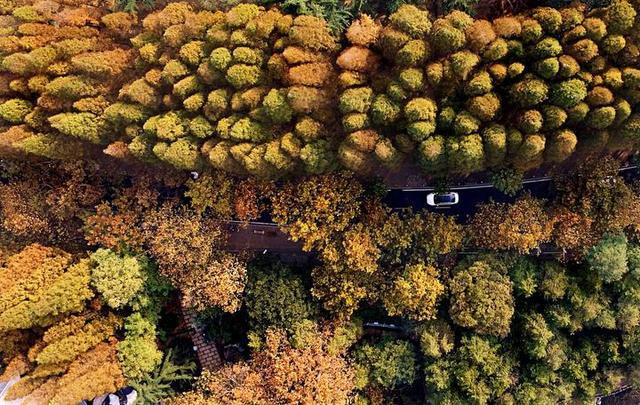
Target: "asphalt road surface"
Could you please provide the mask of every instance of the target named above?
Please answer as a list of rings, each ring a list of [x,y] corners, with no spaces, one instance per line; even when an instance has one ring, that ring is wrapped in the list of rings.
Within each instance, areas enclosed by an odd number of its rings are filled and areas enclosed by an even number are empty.
[[[459,221],[464,222],[476,211],[478,205],[492,200],[496,202],[513,202],[517,197],[509,197],[497,190],[489,183],[481,183],[450,187],[450,190],[459,193],[459,203],[450,207],[431,207],[426,204],[426,196],[433,191],[433,187],[413,189],[390,189],[384,201],[393,209],[400,211],[406,209],[418,212],[424,209],[434,212],[457,216]],[[253,222],[245,223],[237,221],[230,221],[226,224],[229,231],[229,237],[227,247],[229,251],[252,251],[264,253],[270,252],[286,254],[295,260],[297,254],[302,258],[308,255],[301,250],[301,244],[290,241],[287,237],[267,216],[263,216],[259,222]],[[541,177],[524,180],[523,187],[518,196],[528,192],[535,197],[543,199],[551,197],[551,179],[547,177]],[[620,170],[621,174],[629,181],[637,177],[638,173],[637,166],[628,166]]]
[[[284,233],[275,224],[258,222],[244,223],[237,221],[231,221],[226,224],[230,235],[227,242],[227,249],[230,251],[251,251],[263,253],[274,252],[291,255],[298,254],[302,251],[302,244],[290,241]]]
[[[459,193],[460,203],[451,207],[443,208],[431,207],[426,204],[426,195],[432,191],[416,190],[391,190],[384,201],[395,210],[412,209],[415,213],[424,209],[434,212],[457,216],[460,221],[465,221],[475,211],[478,204],[491,200],[499,202],[509,202],[514,201],[516,197],[508,197],[489,185],[475,188],[452,188],[451,190]],[[230,251],[240,251],[245,250],[259,252],[273,252],[289,254],[301,252],[301,243],[291,242],[287,237],[275,224],[267,222],[269,218],[262,218],[260,222],[243,223],[238,221],[231,221],[226,224],[229,231],[229,237],[227,245]],[[538,198],[547,198],[549,193],[550,181],[541,181],[524,185],[524,190],[528,191]]]
[[[385,199],[386,203],[395,210],[412,209],[415,213],[424,209],[434,212],[457,216],[459,220],[466,221],[467,217],[473,214],[479,204],[490,201],[501,202],[513,202],[517,197],[510,197],[497,190],[491,185],[477,185],[474,187],[453,187],[449,190],[459,193],[459,203],[455,205],[446,207],[431,207],[426,204],[427,195],[434,190],[390,190]],[[520,195],[525,192],[530,192],[534,197],[541,198],[549,198],[551,185],[551,181],[545,180],[543,181],[532,182],[523,185],[523,190],[517,195]]]

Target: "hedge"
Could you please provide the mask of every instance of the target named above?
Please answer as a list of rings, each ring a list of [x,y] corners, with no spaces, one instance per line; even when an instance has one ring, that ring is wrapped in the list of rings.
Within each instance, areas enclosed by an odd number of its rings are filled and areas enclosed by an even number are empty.
[[[561,162],[576,152],[586,153],[635,147],[640,139],[640,26],[637,3],[617,0],[607,7],[590,10],[580,4],[560,9],[539,6],[522,14],[486,21],[456,10],[438,19],[413,5],[404,5],[383,21],[362,15],[354,21],[340,40],[334,37],[323,20],[309,16],[295,16],[251,4],[241,4],[226,12],[197,11],[186,3],[173,3],[139,21],[135,15],[86,6],[60,6],[47,1],[25,6],[7,1],[0,5],[0,118],[4,129],[0,141],[24,151],[51,157],[78,157],[86,142],[102,146],[111,155],[153,163],[164,162],[189,171],[210,166],[237,174],[272,178],[301,173],[322,173],[341,167],[365,173],[381,166],[394,170],[405,162],[417,162],[431,175],[461,174],[504,167],[526,170],[544,164]]]

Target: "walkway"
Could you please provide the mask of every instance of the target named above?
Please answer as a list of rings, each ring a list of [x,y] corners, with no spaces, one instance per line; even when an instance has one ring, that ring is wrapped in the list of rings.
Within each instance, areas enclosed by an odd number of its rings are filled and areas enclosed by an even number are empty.
[[[193,348],[196,353],[199,363],[202,369],[213,370],[220,368],[224,364],[215,343],[207,341],[202,325],[198,322],[196,314],[193,310],[182,307],[183,311],[184,319],[189,326],[190,334],[193,344]]]

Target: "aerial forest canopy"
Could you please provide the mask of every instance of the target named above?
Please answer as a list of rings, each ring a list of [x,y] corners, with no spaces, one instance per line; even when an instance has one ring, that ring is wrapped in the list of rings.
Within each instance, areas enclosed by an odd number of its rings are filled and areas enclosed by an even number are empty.
[[[25,405],[72,405],[133,387],[137,404],[198,405],[329,404],[536,405],[589,403],[624,386],[640,385],[640,0],[510,0],[0,0],[0,385],[0,402],[22,400]],[[420,181],[420,189],[402,189],[389,178]],[[488,13],[485,7],[500,4],[509,9]],[[451,179],[467,183],[448,188]]]
[[[430,175],[466,174],[487,169],[509,167],[520,171],[564,161],[573,154],[629,149],[640,143],[640,27],[637,2],[617,0],[605,7],[589,9],[580,3],[563,8],[539,7],[487,21],[455,10],[438,18],[412,5],[404,5],[387,18],[375,20],[363,13],[338,38],[321,17],[285,14],[277,8],[243,3],[225,12],[198,10],[187,3],[172,3],[140,20],[134,14],[78,5],[84,2],[34,3],[18,0],[0,2],[0,117],[3,123],[0,146],[51,158],[74,159],[99,153],[151,163],[165,162],[180,169],[197,170],[210,166],[236,174],[274,178],[304,173],[324,173],[342,167],[365,174],[379,167],[394,169],[404,162],[417,163]]]

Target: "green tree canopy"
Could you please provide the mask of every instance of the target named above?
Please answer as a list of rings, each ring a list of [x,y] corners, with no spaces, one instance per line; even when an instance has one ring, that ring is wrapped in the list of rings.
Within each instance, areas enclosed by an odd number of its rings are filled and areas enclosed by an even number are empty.
[[[249,279],[246,291],[246,304],[249,317],[249,322],[252,332],[262,336],[269,327],[273,327],[288,330],[299,322],[307,319],[312,321],[316,316],[316,308],[310,297],[301,277],[293,273],[291,269],[278,262],[259,261],[252,264],[249,269]]]
[[[463,264],[458,267],[450,283],[450,298],[449,313],[453,321],[458,325],[472,329],[481,334],[488,334],[503,337],[509,334],[511,319],[514,313],[514,303],[512,283],[507,275],[501,273],[499,264],[486,261],[476,261],[467,265]]]
[[[356,373],[360,387],[364,387],[368,385],[389,389],[411,384],[415,381],[417,372],[416,367],[416,356],[413,345],[408,341],[389,339],[384,339],[379,342],[374,344],[366,343],[356,349],[355,353],[356,367]]]
[[[91,271],[91,282],[94,287],[102,296],[110,307],[117,309],[129,304],[143,288],[146,280],[146,276],[144,267],[144,261],[139,261],[136,257],[124,255],[124,256],[119,255],[107,249],[99,249],[90,256],[93,265]]]

